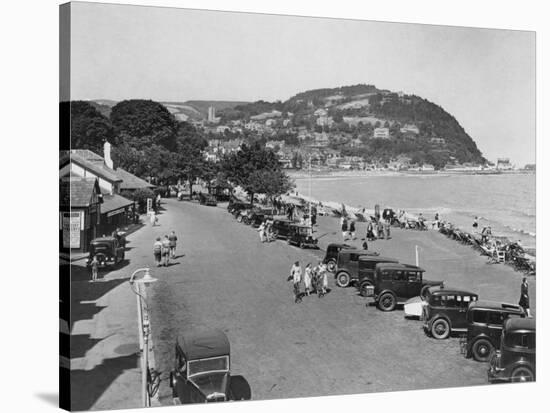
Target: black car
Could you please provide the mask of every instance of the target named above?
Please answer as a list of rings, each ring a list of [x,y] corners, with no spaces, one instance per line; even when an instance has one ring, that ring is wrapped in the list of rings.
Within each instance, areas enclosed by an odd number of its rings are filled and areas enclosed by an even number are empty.
[[[335,280],[337,285],[342,288],[345,288],[354,283],[359,279],[359,261],[364,257],[375,257],[379,258],[377,252],[365,250],[353,249],[342,249],[338,254],[335,275]],[[398,261],[390,258],[384,259],[383,257],[378,261],[383,262],[396,262]]]
[[[487,301],[476,301],[470,305],[467,314],[467,333],[461,339],[460,343],[462,352],[467,358],[472,357],[475,361],[485,362],[489,360],[491,354],[500,344],[500,340],[502,333],[503,323],[509,318],[523,318],[526,316],[525,312],[520,306],[506,303]]]
[[[324,258],[322,262],[326,265],[329,272],[334,272],[336,269],[338,254],[342,249],[357,249],[349,244],[341,243],[330,243],[327,247]]]
[[[256,207],[250,210],[246,210],[247,214],[243,214],[242,221],[244,223],[247,225],[250,225],[256,228],[260,226],[264,221],[273,219],[272,210],[267,208],[258,208]]]
[[[317,243],[318,243],[317,239],[313,238],[312,232],[312,228],[310,226],[297,224],[291,224],[289,227],[289,235],[287,239],[288,244],[297,246],[301,248],[307,248],[305,247],[314,248],[318,248]]]
[[[290,226],[294,224],[294,221],[282,218],[278,218],[273,220],[272,228],[273,232],[275,238],[288,239],[290,232]]]
[[[107,264],[111,264],[115,265],[125,260],[125,248],[120,245],[118,238],[108,236],[93,239],[90,244],[89,252],[88,265],[92,262],[93,257],[95,256],[100,266],[106,266]]]
[[[201,205],[212,206],[217,206],[217,201],[215,197],[213,195],[204,193],[200,193],[198,197],[199,198],[199,202]]]
[[[247,202],[238,201],[234,201],[229,203],[228,208],[228,212],[229,212],[235,217],[237,217],[241,211],[246,209],[250,209],[254,206],[253,205]]]
[[[425,270],[417,266],[397,263],[380,263],[376,265],[374,280],[374,286],[370,287],[367,292],[368,297],[373,297],[375,303],[381,311],[393,311],[397,305],[403,303],[409,299],[423,294],[424,291],[431,286],[438,285],[442,285],[443,281],[431,281],[423,279],[423,274]]]
[[[241,379],[238,384],[230,374],[230,346],[227,337],[221,330],[208,330],[206,331],[192,331],[178,337],[175,347],[175,364],[174,369],[170,374],[170,385],[174,399],[182,403],[199,403],[251,399],[251,389],[241,376],[236,376]]]
[[[488,381],[492,383],[503,382],[527,382],[536,380],[536,323],[534,318],[510,318],[504,324],[499,349],[494,352],[490,360],[490,366],[488,372]]]
[[[467,313],[470,305],[474,302],[478,300],[478,294],[460,289],[441,287],[430,287],[424,296],[426,304],[423,308],[421,320],[424,322],[424,330],[433,337],[437,339],[445,339],[449,337],[452,332],[463,332],[467,330],[468,323],[467,318]]]

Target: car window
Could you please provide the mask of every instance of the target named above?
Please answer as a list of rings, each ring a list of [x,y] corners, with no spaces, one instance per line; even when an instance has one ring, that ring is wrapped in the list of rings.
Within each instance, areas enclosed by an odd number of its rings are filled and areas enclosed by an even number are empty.
[[[476,323],[483,323],[483,324],[487,323],[487,313],[484,311],[475,311],[474,309],[472,316],[472,321]]]
[[[399,270],[395,270],[397,271],[394,271],[393,278],[396,281],[401,281],[405,280],[405,275],[404,271]]]
[[[498,325],[502,325],[503,322],[506,317],[503,313],[493,311],[488,313],[488,322],[489,324]]]
[[[198,374],[208,372],[221,371],[225,371],[229,370],[229,361],[227,356],[223,356],[221,357],[216,357],[208,359],[195,360],[189,361],[189,377]]]
[[[439,295],[432,295],[430,301],[431,305],[436,306],[441,306],[442,304],[442,297]]]
[[[407,274],[408,279],[410,282],[414,282],[419,280],[418,274],[419,274],[418,272],[414,271],[408,271]]]
[[[358,261],[358,254],[350,254],[350,261]]]
[[[445,300],[444,305],[448,307],[456,307],[457,305],[456,296],[454,295],[447,295],[441,297]]]
[[[507,334],[505,341],[507,346],[512,347],[528,349],[535,349],[536,345],[535,333],[513,333],[511,334]]]
[[[385,280],[391,280],[391,273],[389,271],[385,270],[386,271],[382,271],[381,276],[382,274],[382,279]]]

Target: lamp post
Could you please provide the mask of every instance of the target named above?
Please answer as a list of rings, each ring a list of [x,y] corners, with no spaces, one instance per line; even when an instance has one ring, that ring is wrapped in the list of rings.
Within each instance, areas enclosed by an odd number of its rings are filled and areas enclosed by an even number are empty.
[[[150,407],[150,400],[147,387],[148,383],[148,379],[147,375],[148,371],[148,354],[149,350],[148,345],[150,331],[149,318],[145,293],[145,289],[141,293],[140,288],[141,284],[146,288],[149,284],[157,281],[158,280],[150,275],[149,268],[142,268],[133,272],[129,281],[132,290],[136,295],[138,318],[138,330],[142,363],[141,369],[142,371],[142,399],[143,407]],[[136,279],[136,275],[141,272],[145,273],[142,278]]]

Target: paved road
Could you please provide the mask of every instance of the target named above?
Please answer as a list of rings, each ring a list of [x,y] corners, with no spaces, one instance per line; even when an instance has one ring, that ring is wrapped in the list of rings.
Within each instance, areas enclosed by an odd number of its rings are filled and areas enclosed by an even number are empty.
[[[291,247],[280,241],[269,244],[260,244],[258,234],[251,228],[239,223],[221,207],[206,207],[192,203],[166,200],[167,211],[159,217],[161,226],[152,228],[154,234],[163,235],[174,228],[180,238],[178,257],[170,267],[157,269],[154,274],[160,280],[151,287],[150,297],[157,366],[163,373],[160,394],[162,404],[171,404],[167,377],[174,360],[173,347],[177,333],[193,327],[210,327],[225,330],[231,343],[232,373],[244,376],[251,385],[253,399],[266,399],[473,385],[486,383],[486,365],[463,358],[459,351],[458,338],[436,341],[424,335],[420,321],[405,320],[401,311],[383,313],[372,307],[367,307],[354,288],[340,289],[330,280],[331,292],[323,298],[305,297],[302,304],[294,304],[291,285],[286,281],[291,263],[298,259],[303,264],[317,259],[322,253]]]

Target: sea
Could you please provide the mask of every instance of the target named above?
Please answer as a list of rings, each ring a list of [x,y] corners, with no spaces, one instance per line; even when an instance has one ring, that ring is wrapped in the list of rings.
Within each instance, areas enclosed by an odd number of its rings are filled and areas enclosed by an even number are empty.
[[[494,235],[507,237],[512,241],[521,241],[522,245],[529,248],[536,248],[536,174],[463,175],[459,174],[396,174],[392,175],[347,176],[320,176],[295,178],[296,190],[299,194],[308,195],[321,201],[332,201],[352,206],[371,209],[378,203],[381,208],[389,207],[395,210],[401,209],[414,214],[422,213],[427,220],[433,220],[436,212],[442,221],[451,222],[463,230],[473,231],[472,223],[477,215],[480,230],[486,226],[490,226]]]

